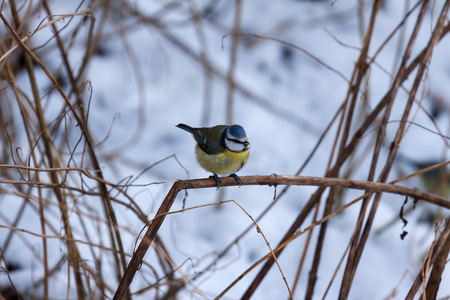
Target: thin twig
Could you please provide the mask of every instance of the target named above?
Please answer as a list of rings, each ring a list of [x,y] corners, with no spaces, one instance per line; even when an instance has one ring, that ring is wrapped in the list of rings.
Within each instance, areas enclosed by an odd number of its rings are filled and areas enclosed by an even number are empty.
[[[286,185],[310,185],[324,187],[335,187],[355,189],[377,192],[384,192],[398,194],[433,203],[450,209],[450,201],[444,198],[411,188],[389,184],[336,178],[309,177],[303,176],[291,176],[270,175],[266,176],[245,176],[241,177],[241,186],[254,185],[267,185],[271,186]],[[143,258],[155,237],[174,201],[179,192],[186,189],[212,188],[216,187],[216,183],[214,179],[205,179],[183,180],[175,182],[169,191],[141,241],[130,262],[115,293],[114,299],[123,299],[127,292],[136,272],[142,263]],[[234,178],[226,177],[222,179],[221,187],[235,186],[239,185]]]

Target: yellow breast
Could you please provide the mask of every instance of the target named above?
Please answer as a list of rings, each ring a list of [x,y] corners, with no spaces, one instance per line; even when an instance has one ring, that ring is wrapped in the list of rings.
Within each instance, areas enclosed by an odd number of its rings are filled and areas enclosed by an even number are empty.
[[[250,149],[242,152],[232,152],[227,149],[222,153],[215,155],[210,155],[201,150],[197,145],[195,150],[198,162],[204,169],[211,172],[215,174],[232,174],[244,167],[247,162],[249,157]]]

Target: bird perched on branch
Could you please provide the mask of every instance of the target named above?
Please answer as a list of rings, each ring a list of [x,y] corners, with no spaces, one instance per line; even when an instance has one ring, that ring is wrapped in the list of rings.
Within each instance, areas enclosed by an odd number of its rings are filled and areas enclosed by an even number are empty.
[[[219,125],[212,127],[194,128],[184,124],[179,124],[175,126],[191,133],[195,139],[197,143],[195,150],[197,160],[202,167],[207,171],[212,172],[218,188],[220,187],[221,181],[217,174],[228,174],[236,179],[240,185],[242,180],[235,173],[239,171],[248,161],[250,150],[250,145],[245,131],[243,127],[239,125]]]

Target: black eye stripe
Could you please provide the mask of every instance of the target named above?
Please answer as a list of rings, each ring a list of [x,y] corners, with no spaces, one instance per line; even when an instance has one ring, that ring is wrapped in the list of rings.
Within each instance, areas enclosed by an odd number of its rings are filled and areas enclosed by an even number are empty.
[[[232,139],[227,137],[227,141],[228,140],[236,143],[243,144],[245,143],[241,141],[236,139]]]

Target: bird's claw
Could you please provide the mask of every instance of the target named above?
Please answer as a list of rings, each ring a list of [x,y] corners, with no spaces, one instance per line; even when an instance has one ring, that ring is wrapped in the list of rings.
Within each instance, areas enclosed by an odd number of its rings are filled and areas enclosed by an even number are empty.
[[[236,174],[232,173],[234,174],[230,174],[229,177],[231,177],[235,178],[239,185],[240,188],[241,186],[241,181],[240,177]]]
[[[217,190],[218,190],[222,182],[218,175],[216,174],[212,174],[214,175],[209,177],[212,178],[214,178],[216,182]]]

